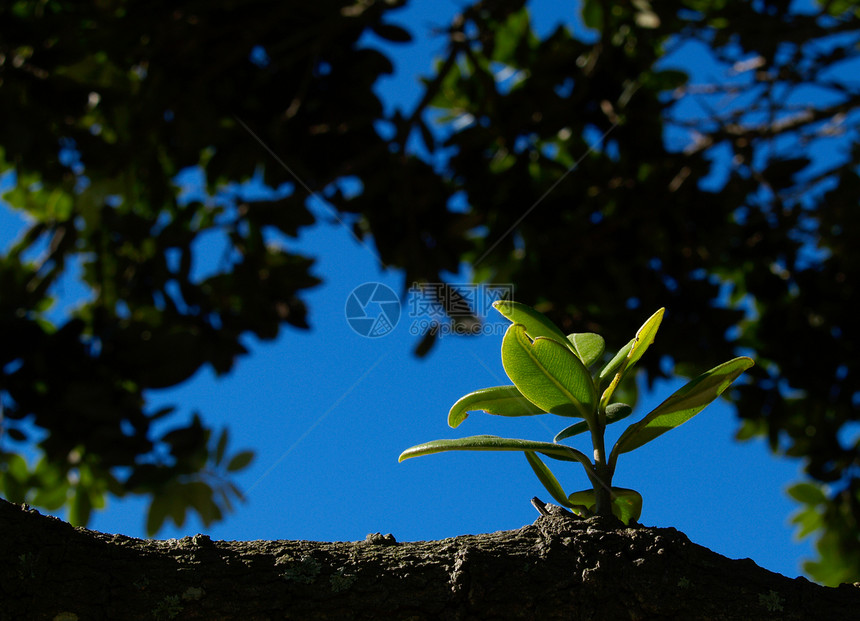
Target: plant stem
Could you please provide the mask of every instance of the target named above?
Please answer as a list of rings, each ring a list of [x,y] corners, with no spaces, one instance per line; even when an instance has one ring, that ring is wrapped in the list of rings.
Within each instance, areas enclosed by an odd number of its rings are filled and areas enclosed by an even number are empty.
[[[592,441],[594,449],[594,468],[596,476],[593,482],[595,494],[595,514],[601,516],[612,517],[611,492],[610,494],[612,473],[606,462],[604,437],[605,425],[597,422],[594,429],[591,429]]]

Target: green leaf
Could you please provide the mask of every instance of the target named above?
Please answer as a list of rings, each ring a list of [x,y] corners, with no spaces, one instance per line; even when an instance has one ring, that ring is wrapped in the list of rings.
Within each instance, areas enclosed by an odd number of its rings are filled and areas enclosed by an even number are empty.
[[[463,438],[436,440],[411,447],[400,455],[398,461],[401,462],[408,458],[449,451],[475,450],[498,451],[529,451],[538,452],[549,457],[565,461],[577,461],[590,468],[592,464],[583,453],[567,446],[545,442],[505,438],[489,435],[480,435]]]
[[[513,323],[523,325],[528,336],[533,340],[539,337],[546,337],[566,345],[568,344],[568,340],[558,327],[540,312],[524,304],[507,300],[500,300],[493,303],[494,308]]]
[[[582,19],[587,28],[600,32],[603,28],[603,4],[598,0],[585,0],[582,5]]]
[[[28,487],[12,477],[0,475],[0,483],[2,483],[3,496],[8,501],[17,504],[24,503],[27,497]]]
[[[54,511],[65,505],[68,499],[69,484],[67,479],[50,486],[42,485],[38,490],[32,500],[32,504],[42,507],[49,511]]]
[[[582,421],[566,427],[562,430],[553,438],[553,442],[560,442],[560,441],[583,433],[589,429],[588,422]]]
[[[625,361],[636,340],[634,336],[622,349],[621,348],[604,368],[600,372],[598,377],[599,381],[599,389],[602,390],[611,382],[617,372]]]
[[[74,495],[69,509],[68,522],[74,526],[85,526],[88,522],[92,508],[92,504],[90,498],[89,493],[87,489],[79,485],[75,489]]]
[[[166,496],[154,495],[149,507],[147,515],[146,525],[147,537],[153,537],[161,529],[170,507],[170,501]]]
[[[26,499],[30,485],[28,480],[30,476],[26,459],[20,455],[13,453],[0,453],[0,466],[5,466],[0,468],[0,487],[6,500],[13,503],[23,503]]]
[[[532,342],[527,335],[526,328],[521,324],[514,324],[508,328],[502,342],[502,361],[506,372],[522,394],[533,403],[545,411],[562,416],[574,416],[592,420],[596,406],[596,392],[591,376],[581,361],[566,347],[553,339],[538,337]]]
[[[624,403],[629,405],[635,409],[638,398],[639,391],[636,380],[635,375],[626,375],[622,381],[616,386],[612,395],[612,400],[616,403]],[[612,407],[612,404],[608,404],[605,411]]]
[[[640,494],[632,489],[612,487],[610,493],[613,514],[625,524],[638,520],[641,514],[642,506],[642,498]],[[591,489],[570,494],[568,499],[571,504],[584,506],[593,514],[596,504],[595,491]]]
[[[586,367],[589,367],[601,357],[605,349],[605,341],[600,335],[592,333],[575,333],[567,336],[567,340],[572,346],[574,351]]]
[[[601,403],[604,407],[608,404],[614,391],[627,373],[638,361],[654,341],[666,308],[660,308],[638,329],[629,352],[616,372],[609,386],[602,394]],[[603,380],[603,371],[600,378]]]
[[[223,517],[220,509],[214,501],[212,488],[206,483],[202,481],[193,481],[185,484],[187,502],[195,509],[203,523],[207,526],[213,522],[218,521]]]
[[[544,414],[546,412],[525,398],[516,387],[511,385],[481,389],[468,394],[459,399],[452,407],[448,416],[449,427],[456,428],[467,418],[470,411],[483,411],[489,414],[504,416],[524,416]]]
[[[674,393],[640,421],[627,428],[616,443],[609,460],[610,468],[613,468],[618,455],[634,450],[670,430],[681,425],[701,411],[721,394],[739,376],[755,363],[749,357],[739,357],[719,365],[696,378]]]
[[[227,466],[227,472],[233,472],[241,470],[247,467],[254,458],[254,451],[243,451],[234,455],[229,462]]]
[[[550,470],[534,452],[530,451],[525,451],[525,455],[530,465],[538,478],[553,498],[563,506],[567,507],[571,506],[558,480]]]
[[[166,501],[167,513],[175,525],[181,528],[185,522],[187,510],[186,499],[188,495],[186,485],[181,483],[168,485],[169,493],[165,490],[164,495]]]
[[[813,507],[808,507],[797,512],[791,517],[790,522],[800,527],[794,536],[798,540],[803,539],[813,532],[823,527],[824,524],[822,515]]]
[[[495,44],[493,48],[492,60],[503,63],[509,63],[514,60],[514,54],[520,42],[529,32],[530,27],[529,22],[529,14],[527,9],[524,8],[511,14],[504,23],[495,30]]]
[[[801,503],[811,505],[818,505],[828,503],[828,498],[820,486],[805,482],[793,485],[787,489],[787,493],[795,500]]]
[[[29,476],[29,471],[26,459],[22,456],[16,453],[5,453],[3,456],[3,461],[6,464],[5,475],[14,479],[20,483],[26,482]]]
[[[615,403],[609,405],[606,410],[606,424],[610,424],[628,417],[633,411],[632,407],[623,403]],[[587,422],[583,421],[565,428],[554,437],[553,442],[558,442],[564,439],[575,436],[588,430]]]
[[[619,403],[610,404],[606,409],[607,423],[614,423],[627,417],[633,412],[633,407],[625,403]]]
[[[643,324],[637,332],[635,342],[627,360],[626,367],[632,367],[642,356],[654,341],[666,308],[660,308]]]

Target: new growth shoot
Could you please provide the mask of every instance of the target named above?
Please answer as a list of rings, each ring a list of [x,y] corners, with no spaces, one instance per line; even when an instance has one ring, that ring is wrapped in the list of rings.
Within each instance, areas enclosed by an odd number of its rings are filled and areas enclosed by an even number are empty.
[[[503,416],[525,416],[551,414],[581,420],[559,431],[551,443],[484,435],[433,441],[411,447],[400,455],[399,461],[422,455],[455,450],[522,451],[536,475],[555,501],[582,517],[614,515],[626,524],[639,519],[643,498],[635,490],[611,486],[619,456],[638,448],[692,418],[713,401],[754,363],[749,357],[739,357],[719,365],[687,383],[641,419],[626,428],[607,456],[604,439],[606,426],[631,416],[633,408],[625,403],[612,401],[616,391],[654,340],[664,314],[662,307],[640,327],[635,336],[604,365],[593,371],[588,370],[604,359],[605,341],[595,333],[576,333],[565,336],[547,317],[530,307],[513,301],[497,301],[493,307],[512,322],[503,339],[501,352],[504,369],[513,384],[482,389],[466,395],[453,404],[448,416],[449,426],[458,427],[472,410]],[[541,457],[580,463],[592,488],[567,494]],[[589,431],[594,449],[592,458],[560,441]]]

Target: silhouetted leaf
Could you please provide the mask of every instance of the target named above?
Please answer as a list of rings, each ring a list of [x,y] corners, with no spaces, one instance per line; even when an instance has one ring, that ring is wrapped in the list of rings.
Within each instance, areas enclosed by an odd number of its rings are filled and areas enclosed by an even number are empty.
[[[231,459],[227,466],[227,471],[234,472],[244,469],[250,464],[254,457],[254,451],[242,451],[242,452],[235,454]]]

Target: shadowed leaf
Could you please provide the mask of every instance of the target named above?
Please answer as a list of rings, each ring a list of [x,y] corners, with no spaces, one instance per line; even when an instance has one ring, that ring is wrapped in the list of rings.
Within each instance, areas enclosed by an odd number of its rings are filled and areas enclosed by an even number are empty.
[[[568,507],[572,506],[568,500],[558,480],[550,470],[534,452],[526,450],[525,455],[531,467],[540,481],[553,498],[563,506]]]
[[[613,514],[626,524],[638,520],[641,514],[642,506],[642,498],[640,494],[632,489],[612,487],[610,492],[612,509]],[[585,506],[592,514],[596,505],[594,489],[571,493],[568,498],[569,504]]]
[[[632,407],[623,403],[614,403],[607,407],[606,412],[606,424],[610,424],[628,417],[633,411]],[[557,442],[582,433],[588,430],[588,424],[584,421],[572,425],[562,430],[554,437],[553,441]]]

